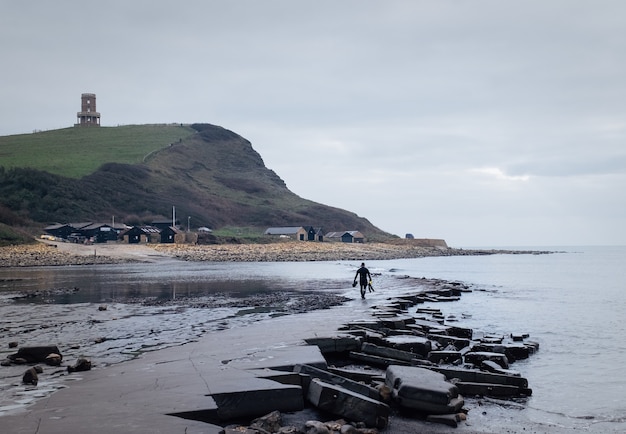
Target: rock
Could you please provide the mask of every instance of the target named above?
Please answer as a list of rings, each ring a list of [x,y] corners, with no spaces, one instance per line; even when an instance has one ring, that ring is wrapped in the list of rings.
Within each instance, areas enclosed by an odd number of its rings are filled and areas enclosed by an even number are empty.
[[[310,420],[312,421],[307,421],[304,426],[304,433],[307,434],[330,434],[330,430],[326,427],[326,425],[321,422]]]
[[[106,306],[108,305],[100,305],[98,308],[99,311],[106,311],[108,307]]]
[[[281,413],[278,411],[274,411],[266,415],[253,420],[250,425],[251,428],[258,428],[262,429],[271,433],[275,433],[281,428],[282,420]]]
[[[92,366],[92,364],[90,360],[85,358],[79,358],[74,366],[68,366],[67,370],[68,370],[69,373],[76,372],[80,372],[87,371],[91,370]]]
[[[47,355],[45,361],[46,365],[55,366],[60,366],[62,359],[61,355],[54,353],[52,353]]]
[[[383,428],[387,425],[390,413],[390,407],[379,401],[332,384],[326,383],[318,379],[313,379],[309,388],[307,397],[310,402],[319,409],[353,421],[362,421],[368,426],[372,427]]]
[[[22,382],[25,384],[35,385],[35,387],[38,383],[38,374],[36,370],[36,369],[32,367],[25,371],[25,372],[22,378]]]
[[[9,342],[8,346],[10,347],[8,348],[16,348],[18,346],[18,342],[16,341],[11,341],[13,342]]]
[[[0,366],[7,367],[7,366],[11,366],[11,360],[7,359],[4,360],[0,362]]]
[[[62,358],[61,353],[57,346],[35,346],[33,347],[25,347],[19,348],[17,353],[12,355],[7,356],[9,359],[17,363],[18,358],[26,362],[24,363],[40,363],[38,362],[46,363],[46,357],[51,354],[57,354]]]

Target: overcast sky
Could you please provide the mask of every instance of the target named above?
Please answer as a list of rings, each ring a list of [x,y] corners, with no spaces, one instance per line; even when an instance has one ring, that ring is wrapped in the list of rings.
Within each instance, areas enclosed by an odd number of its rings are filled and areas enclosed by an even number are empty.
[[[355,212],[383,230],[402,236],[410,232],[417,238],[444,238],[452,247],[612,244],[626,244],[626,4],[623,0],[451,1],[447,0],[367,1],[211,1],[19,1],[0,0],[0,136],[73,126],[83,93],[96,93],[102,125],[205,122],[222,126],[244,136],[293,192],[305,198]]]

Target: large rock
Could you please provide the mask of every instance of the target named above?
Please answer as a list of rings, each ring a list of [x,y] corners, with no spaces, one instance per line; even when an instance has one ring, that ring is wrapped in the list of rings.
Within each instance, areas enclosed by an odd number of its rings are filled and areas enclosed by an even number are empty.
[[[46,363],[46,358],[51,354],[57,354],[62,360],[62,356],[60,351],[56,345],[52,345],[50,346],[41,346],[25,347],[19,348],[17,353],[7,356],[11,360],[16,360],[18,359],[23,360],[27,363]]]
[[[386,377],[386,385],[392,389],[393,399],[403,408],[416,410],[426,414],[446,414],[458,412],[465,403],[456,385],[446,381],[445,375],[423,368],[392,365],[387,368]]]
[[[358,394],[342,387],[327,383],[319,379],[313,379],[309,387],[307,397],[310,403],[319,409],[352,421],[358,422],[362,422],[371,427],[383,428],[387,425],[390,413],[390,407],[381,402],[363,395]]]
[[[38,383],[38,374],[35,368],[33,367],[32,367],[25,371],[22,380],[23,384],[35,385],[35,387]]]

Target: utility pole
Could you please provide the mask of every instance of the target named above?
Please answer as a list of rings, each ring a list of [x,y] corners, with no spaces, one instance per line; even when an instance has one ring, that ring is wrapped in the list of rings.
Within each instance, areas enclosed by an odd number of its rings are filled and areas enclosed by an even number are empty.
[[[192,217],[188,216],[188,219],[187,232],[190,232],[190,218]]]

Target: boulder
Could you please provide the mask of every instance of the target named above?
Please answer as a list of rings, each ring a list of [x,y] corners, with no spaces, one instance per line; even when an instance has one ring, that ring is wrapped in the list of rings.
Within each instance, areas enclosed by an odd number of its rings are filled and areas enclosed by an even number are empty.
[[[304,434],[331,434],[330,430],[326,426],[323,422],[311,420],[306,422],[304,426]]]
[[[281,413],[278,411],[274,411],[266,415],[253,420],[250,425],[251,428],[259,428],[271,433],[277,432],[281,428],[282,420]]]
[[[464,400],[455,385],[447,381],[444,375],[424,368],[400,366],[394,366],[387,367],[386,378],[386,383],[392,390],[393,399],[403,408],[415,410],[428,414],[446,414],[458,412],[464,404]]]
[[[83,358],[79,358],[74,366],[68,366],[67,370],[71,373],[74,372],[80,372],[87,371],[91,370],[92,366],[91,362],[89,359]]]
[[[327,383],[319,379],[313,379],[310,385],[307,398],[310,403],[319,409],[350,420],[362,422],[371,427],[382,428],[386,427],[390,414],[390,407],[379,401],[356,393],[342,387]]]
[[[52,366],[60,366],[62,361],[62,356],[56,353],[51,353],[46,356],[45,361],[46,364]]]
[[[57,354],[62,358],[61,352],[56,345],[52,345],[50,346],[41,346],[25,347],[19,348],[17,353],[8,356],[9,359],[16,362],[19,360],[23,360],[26,363],[46,363],[46,357],[51,354]]]
[[[27,369],[23,375],[22,380],[23,384],[35,385],[35,387],[38,383],[38,374],[35,368],[31,367],[32,368]]]

